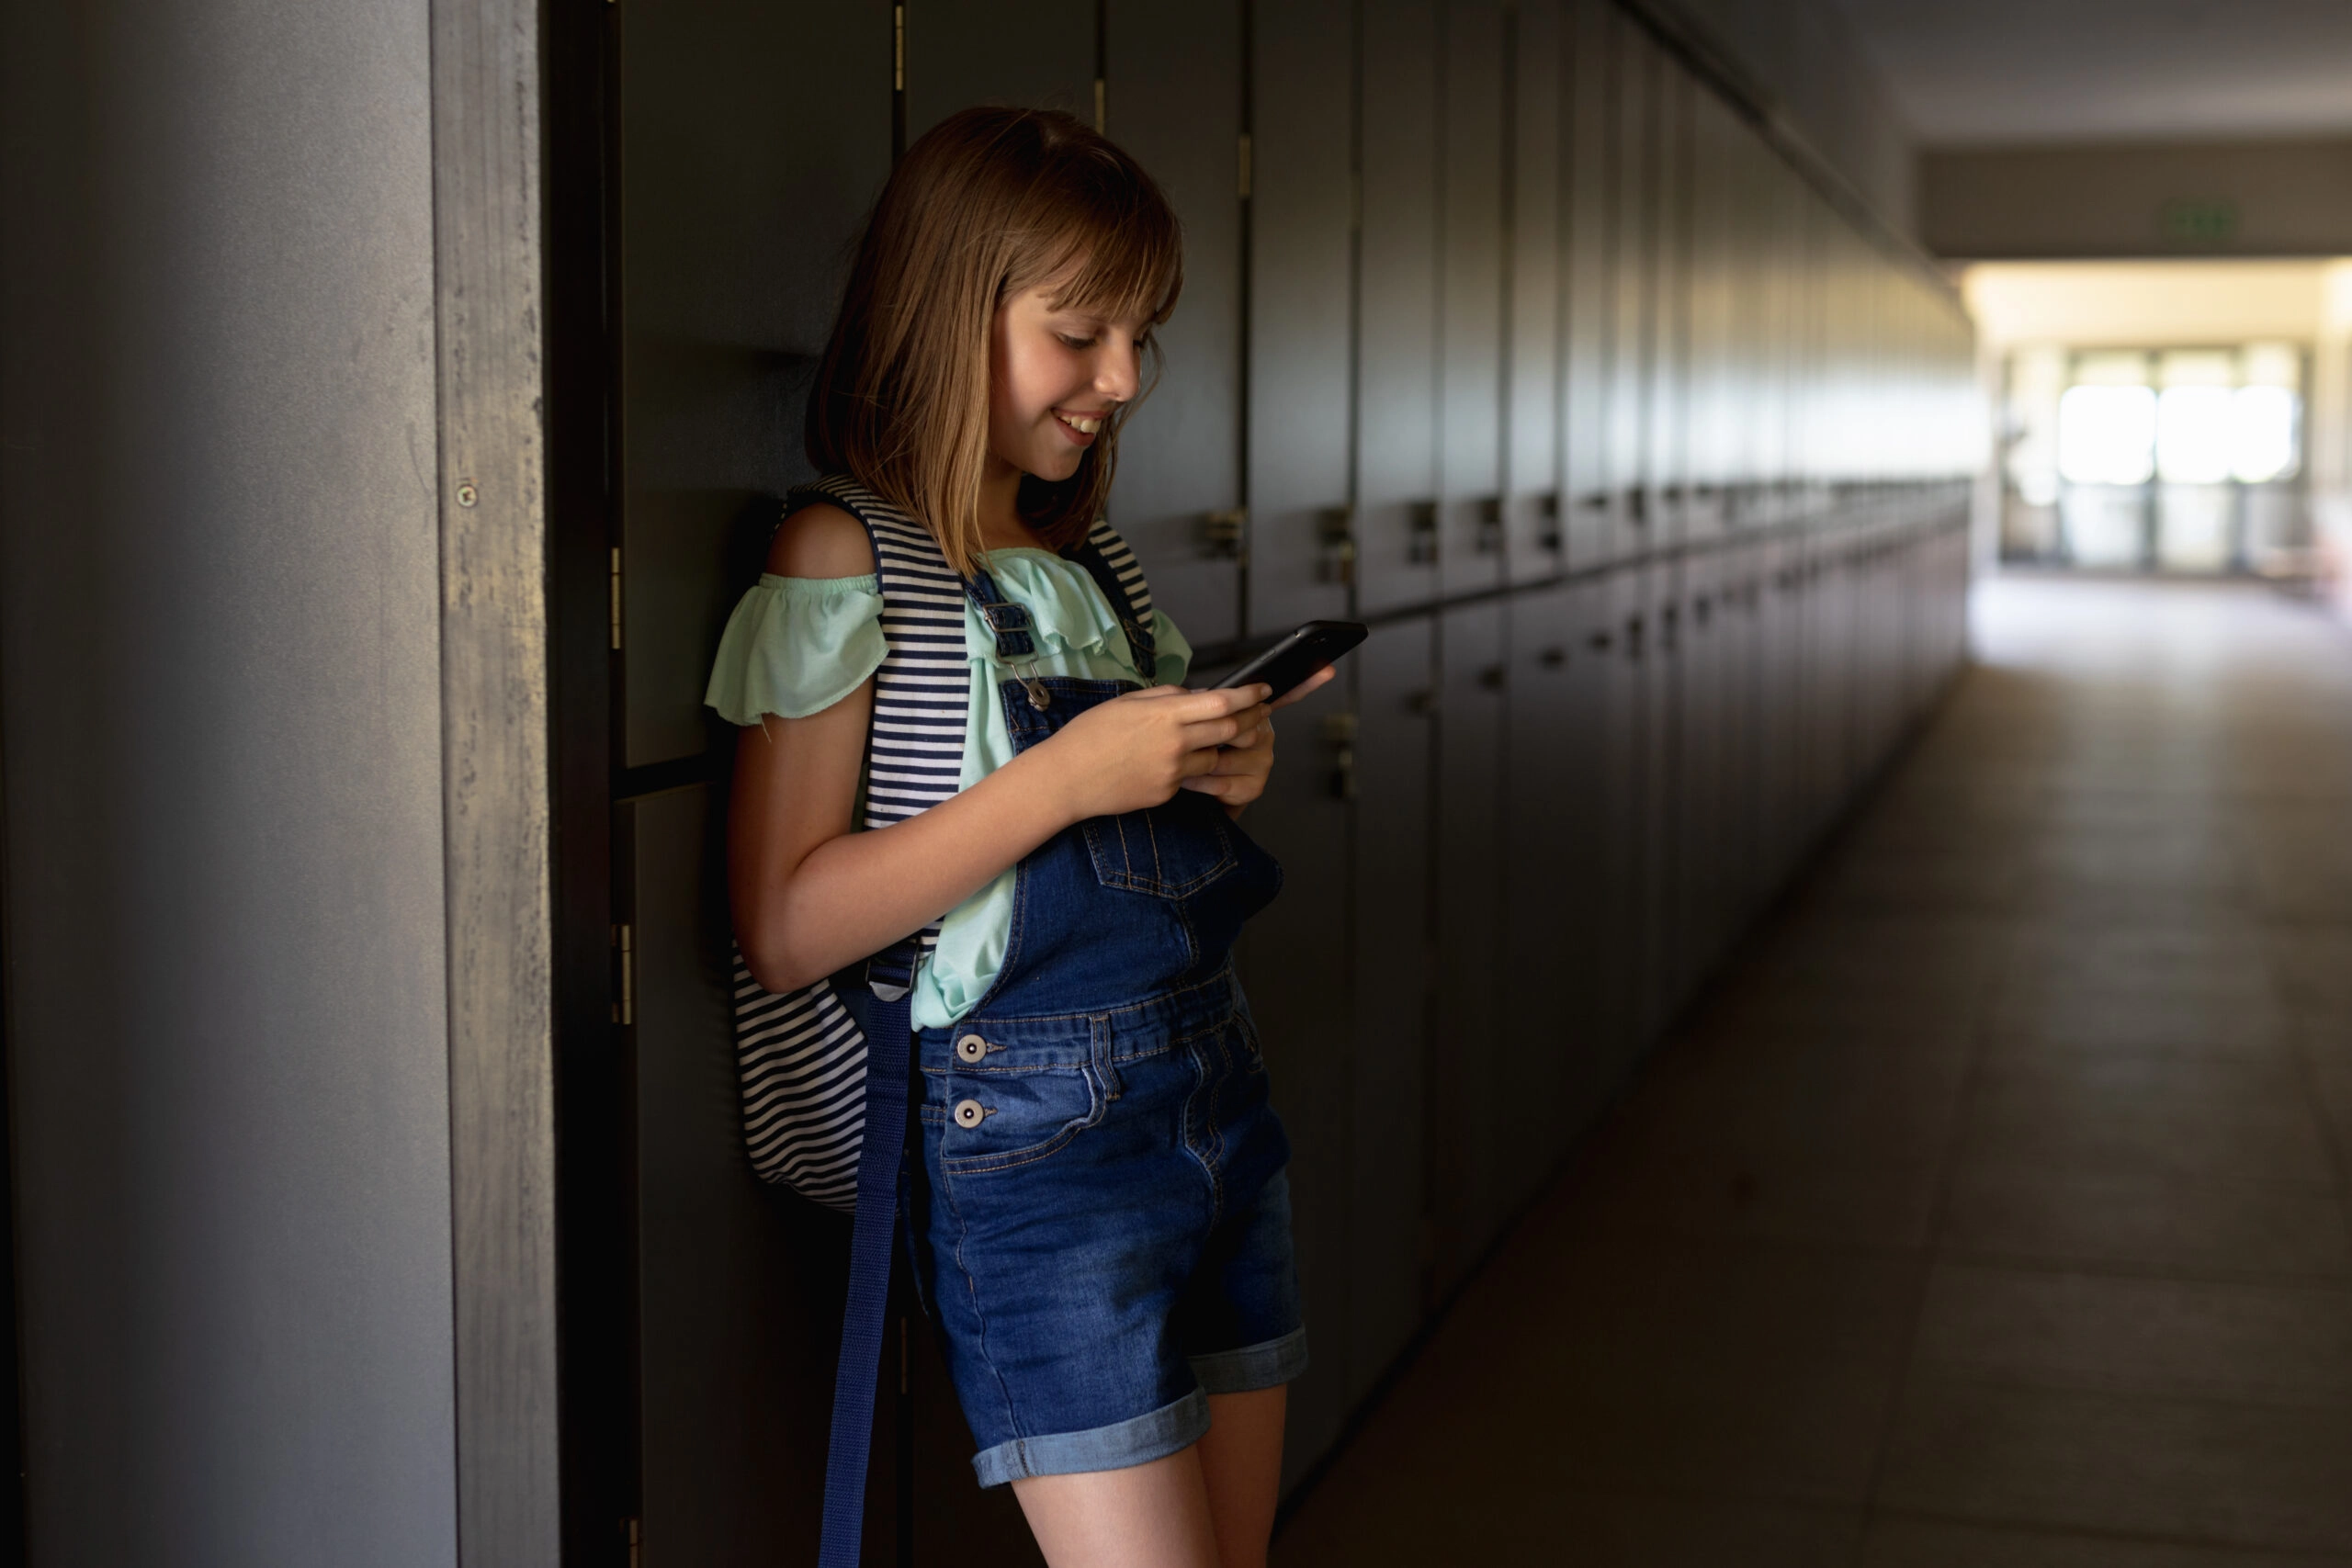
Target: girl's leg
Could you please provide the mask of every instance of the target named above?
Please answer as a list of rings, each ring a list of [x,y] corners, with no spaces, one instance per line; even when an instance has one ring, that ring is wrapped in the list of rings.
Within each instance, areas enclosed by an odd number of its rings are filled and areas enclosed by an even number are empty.
[[[1011,1483],[1049,1568],[1220,1568],[1200,1453],[1206,1442],[1145,1464],[1114,1470],[1020,1479]]]
[[[1240,1393],[1210,1395],[1211,1427],[1196,1446],[1215,1533],[1220,1568],[1264,1568],[1278,1500],[1286,1405],[1286,1385]]]

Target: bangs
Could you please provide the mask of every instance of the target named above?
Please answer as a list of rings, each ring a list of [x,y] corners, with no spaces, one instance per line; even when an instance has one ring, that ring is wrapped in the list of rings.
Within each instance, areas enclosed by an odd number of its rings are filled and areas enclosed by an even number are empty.
[[[1178,220],[1158,189],[1148,182],[1121,182],[1108,189],[1101,187],[1056,201],[1057,223],[1039,238],[1034,268],[1019,266],[1008,280],[1009,293],[1062,279],[1047,303],[1055,310],[1073,310],[1112,320],[1139,318],[1157,327],[1173,312],[1182,285],[1182,242]]]

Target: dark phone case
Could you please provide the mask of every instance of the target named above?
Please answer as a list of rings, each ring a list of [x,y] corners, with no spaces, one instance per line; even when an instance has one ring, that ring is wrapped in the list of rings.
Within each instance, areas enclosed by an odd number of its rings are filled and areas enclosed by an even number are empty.
[[[1223,689],[1261,682],[1272,687],[1275,698],[1285,694],[1321,669],[1334,663],[1363,642],[1369,629],[1356,623],[1320,620],[1306,622],[1283,639],[1220,681],[1215,689]]]

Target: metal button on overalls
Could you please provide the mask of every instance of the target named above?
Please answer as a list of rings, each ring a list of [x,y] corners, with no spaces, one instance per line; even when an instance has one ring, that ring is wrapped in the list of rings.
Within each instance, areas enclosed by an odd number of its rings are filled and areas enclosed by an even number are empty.
[[[958,1126],[967,1129],[977,1127],[984,1118],[985,1111],[978,1100],[967,1098],[956,1104],[952,1113]]]
[[[958,1059],[967,1064],[977,1064],[985,1057],[988,1048],[985,1040],[977,1034],[967,1033],[956,1040],[955,1050]]]

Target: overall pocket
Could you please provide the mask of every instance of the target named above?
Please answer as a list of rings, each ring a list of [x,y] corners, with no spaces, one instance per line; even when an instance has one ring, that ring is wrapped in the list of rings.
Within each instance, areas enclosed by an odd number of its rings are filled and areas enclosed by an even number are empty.
[[[952,1074],[941,1079],[947,1103],[925,1107],[924,1117],[941,1121],[941,1168],[948,1175],[977,1175],[1033,1163],[1054,1155],[1103,1119],[1108,1099],[1092,1068],[1070,1066],[1030,1070]]]
[[[1103,886],[1171,899],[1186,897],[1237,867],[1238,860],[1229,820],[1213,797],[1182,790],[1163,806],[1114,817],[1091,818],[1083,824],[1085,840],[1099,881]]]

